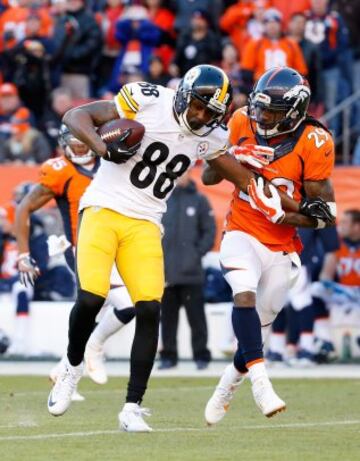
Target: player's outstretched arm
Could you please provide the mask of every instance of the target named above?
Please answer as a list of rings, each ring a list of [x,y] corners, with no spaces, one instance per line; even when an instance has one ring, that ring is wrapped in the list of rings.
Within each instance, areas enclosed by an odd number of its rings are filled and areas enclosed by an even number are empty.
[[[256,177],[253,172],[236,161],[232,155],[227,153],[208,161],[208,164],[212,171],[213,172],[207,171],[204,184],[208,185],[215,184],[221,181],[211,182],[211,180],[221,178],[226,179],[231,182],[243,192],[247,193],[247,189],[250,183],[250,180]],[[284,193],[278,190],[281,200],[281,204],[284,209],[295,212],[299,212],[299,204],[294,200]]]
[[[292,225],[298,227],[306,227],[321,228],[334,226],[336,217],[336,209],[335,196],[332,184],[328,178],[323,180],[313,181],[304,181],[304,189],[307,199],[322,199],[328,206],[330,214],[326,220],[319,218],[314,218],[297,213],[286,213],[283,223]]]
[[[29,242],[30,220],[30,215],[35,211],[42,207],[54,197],[54,193],[48,188],[42,185],[38,184],[27,193],[16,208],[15,225],[15,231],[19,252],[24,253],[29,252]]]
[[[97,101],[77,107],[66,112],[63,118],[63,121],[75,137],[85,143],[92,150],[100,156],[107,154],[107,146],[97,133],[96,127],[120,117],[113,101]]]
[[[23,284],[29,283],[33,285],[35,280],[39,275],[40,271],[35,262],[31,257],[29,247],[30,219],[30,215],[35,211],[39,209],[53,198],[54,198],[54,194],[51,190],[44,186],[39,184],[34,187],[22,200],[18,205],[16,209],[15,222],[15,233],[19,250],[18,265],[21,280]]]

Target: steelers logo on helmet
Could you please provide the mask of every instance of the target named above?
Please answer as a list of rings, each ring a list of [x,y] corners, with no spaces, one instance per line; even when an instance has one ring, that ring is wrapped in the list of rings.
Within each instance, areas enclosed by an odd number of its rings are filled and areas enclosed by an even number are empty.
[[[188,71],[180,82],[176,91],[174,102],[174,109],[179,125],[186,131],[201,137],[206,136],[223,122],[232,101],[232,88],[229,79],[223,70],[217,67],[209,65],[199,65],[192,68]]]
[[[73,163],[79,165],[85,165],[93,161],[95,157],[95,153],[85,144],[74,136],[69,130],[66,125],[62,124],[59,131],[59,135],[58,142],[60,146],[63,150],[66,157]]]
[[[249,113],[252,124],[253,131],[266,138],[268,138],[295,131],[306,117],[309,105],[311,93],[308,83],[305,78],[292,68],[285,67],[271,69],[263,74],[255,85],[253,91],[250,95],[249,100]]]

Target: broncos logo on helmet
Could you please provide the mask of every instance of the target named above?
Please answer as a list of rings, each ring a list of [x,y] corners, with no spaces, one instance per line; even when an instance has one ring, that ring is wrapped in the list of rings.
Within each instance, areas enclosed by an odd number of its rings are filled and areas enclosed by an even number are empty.
[[[197,135],[203,137],[207,135],[222,123],[226,115],[232,101],[232,88],[229,79],[223,70],[217,67],[209,65],[199,65],[190,69],[181,80],[176,91],[174,103],[174,109],[180,126]],[[198,101],[206,108],[209,115],[208,120],[204,126],[198,127],[194,127],[189,119],[189,108],[194,101]]]
[[[303,77],[294,69],[287,67],[273,68],[263,74],[255,85],[252,93],[249,98],[249,114],[252,121],[256,123],[255,131],[266,138],[270,138],[278,135],[295,131],[306,117],[310,100],[311,92],[307,80]]]

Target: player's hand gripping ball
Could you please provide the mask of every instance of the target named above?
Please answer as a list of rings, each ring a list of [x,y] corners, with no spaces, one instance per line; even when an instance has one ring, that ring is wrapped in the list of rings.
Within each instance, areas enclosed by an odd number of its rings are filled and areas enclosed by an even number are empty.
[[[123,118],[121,119],[117,119],[107,122],[99,127],[98,128],[98,133],[107,146],[107,153],[102,157],[106,160],[111,161],[117,164],[121,164],[126,162],[134,155],[135,155],[141,144],[145,132],[145,128],[141,123],[129,119]]]

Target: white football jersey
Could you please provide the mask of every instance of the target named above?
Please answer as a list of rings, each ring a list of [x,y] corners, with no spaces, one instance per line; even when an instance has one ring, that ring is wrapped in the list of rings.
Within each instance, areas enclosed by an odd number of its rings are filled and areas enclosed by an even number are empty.
[[[199,159],[211,160],[224,153],[228,144],[228,130],[224,127],[218,127],[205,137],[197,136],[181,128],[175,118],[173,111],[173,106],[175,91],[164,87],[142,82],[126,84],[115,98],[116,106],[120,117],[134,119],[145,126],[145,132],[140,148],[136,154],[125,163],[119,165],[102,159],[98,172],[81,199],[80,209],[93,206],[111,209],[127,216],[151,221],[159,225],[163,214],[166,210],[166,202],[173,190],[179,177]]]

